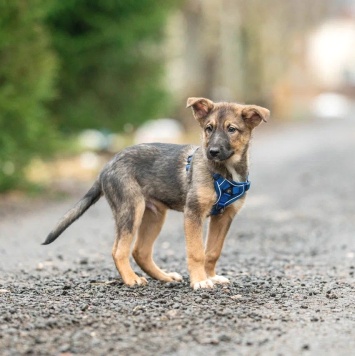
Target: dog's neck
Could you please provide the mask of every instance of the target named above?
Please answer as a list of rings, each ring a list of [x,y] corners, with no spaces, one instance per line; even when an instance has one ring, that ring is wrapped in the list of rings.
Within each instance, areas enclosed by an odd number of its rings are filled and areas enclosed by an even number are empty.
[[[211,171],[215,173],[219,173],[220,174],[228,179],[231,179],[237,182],[245,182],[248,178],[249,166],[249,162],[248,145],[241,154],[235,154],[225,162],[215,162],[207,160]]]

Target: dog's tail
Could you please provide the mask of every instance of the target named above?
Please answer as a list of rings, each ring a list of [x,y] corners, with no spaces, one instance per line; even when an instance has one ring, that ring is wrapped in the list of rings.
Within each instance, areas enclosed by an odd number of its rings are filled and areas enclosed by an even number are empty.
[[[46,245],[51,243],[68,227],[82,215],[83,215],[86,210],[92,205],[98,201],[102,195],[102,192],[100,182],[97,180],[91,188],[81,200],[71,209],[64,215],[57,225],[47,237],[45,241],[41,244]]]

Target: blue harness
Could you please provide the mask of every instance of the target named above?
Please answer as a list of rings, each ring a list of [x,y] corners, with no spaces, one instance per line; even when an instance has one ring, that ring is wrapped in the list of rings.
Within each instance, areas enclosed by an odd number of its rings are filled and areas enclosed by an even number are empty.
[[[250,187],[250,182],[247,178],[247,182],[239,182],[231,181],[225,178],[219,174],[213,174],[212,176],[214,180],[214,186],[217,196],[216,202],[213,206],[210,215],[215,215],[222,214],[227,206],[233,203],[244,195],[246,191],[248,191]],[[191,167],[192,159],[193,155],[191,155],[187,158],[186,171],[188,172]]]

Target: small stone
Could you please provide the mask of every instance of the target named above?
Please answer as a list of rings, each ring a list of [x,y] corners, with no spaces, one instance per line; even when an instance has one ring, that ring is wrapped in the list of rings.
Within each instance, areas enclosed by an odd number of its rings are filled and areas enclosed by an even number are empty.
[[[174,288],[180,285],[179,284],[178,282],[168,282],[164,284],[164,287],[167,288]]]
[[[179,311],[175,309],[172,309],[168,311],[167,310],[166,314],[169,319],[172,319],[177,317],[179,312]]]
[[[227,342],[231,341],[231,337],[225,334],[223,334],[219,336],[219,340],[223,342]]]
[[[82,306],[81,304],[80,310],[82,311],[86,311],[88,309],[89,305],[87,304],[83,304]]]
[[[43,270],[44,268],[44,264],[42,263],[38,263],[36,267],[36,270],[39,271]]]
[[[36,337],[34,340],[36,344],[41,344],[45,342],[42,338]]]
[[[63,353],[64,352],[66,352],[70,350],[70,346],[69,344],[66,344],[62,345],[59,349],[59,351]]]
[[[207,337],[202,339],[198,342],[201,344],[211,344],[215,345],[219,344],[219,340],[211,337],[212,338]]]

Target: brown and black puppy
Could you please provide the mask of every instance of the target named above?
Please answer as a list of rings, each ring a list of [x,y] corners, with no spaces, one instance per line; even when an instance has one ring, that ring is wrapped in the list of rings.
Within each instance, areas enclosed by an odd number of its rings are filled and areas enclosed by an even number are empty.
[[[252,130],[269,116],[269,110],[258,106],[222,102],[216,103],[204,98],[189,98],[186,106],[192,108],[194,116],[202,128],[202,147],[157,143],[136,145],[125,149],[119,153],[105,166],[96,182],[88,192],[59,222],[55,228],[48,236],[44,244],[50,244],[104,194],[111,207],[116,224],[116,237],[112,252],[115,264],[125,284],[130,285],[144,285],[148,281],[143,277],[139,277],[132,269],[129,261],[131,244],[137,235],[132,255],[141,269],[153,278],[166,282],[183,280],[177,272],[167,273],[160,269],[153,260],[152,255],[154,243],[160,232],[168,209],[184,212],[187,259],[191,285],[194,289],[203,288],[212,288],[214,283],[229,283],[228,279],[215,273],[215,267],[223,246],[224,240],[233,218],[241,208],[245,200],[245,195],[227,208],[220,214],[211,216],[206,246],[203,242],[203,222],[209,216],[217,197],[212,174],[217,173],[228,179],[236,181],[246,181],[248,174],[248,151]],[[186,171],[187,158],[193,154],[190,170]]]

